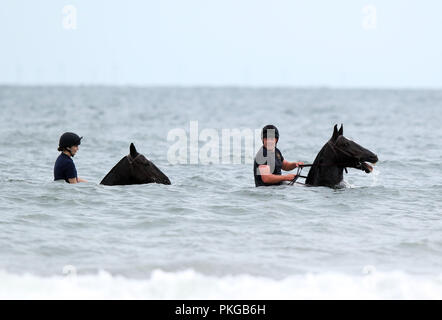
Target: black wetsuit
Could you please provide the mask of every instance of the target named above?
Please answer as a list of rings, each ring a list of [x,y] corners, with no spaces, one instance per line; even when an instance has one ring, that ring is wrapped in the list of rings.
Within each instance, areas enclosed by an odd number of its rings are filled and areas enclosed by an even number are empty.
[[[75,165],[73,161],[70,157],[63,153],[61,153],[57,159],[54,166],[54,180],[64,180],[69,183],[68,179],[77,178],[77,173]]]
[[[263,146],[258,152],[255,157],[254,164],[254,173],[255,185],[256,187],[261,186],[279,185],[282,182],[271,184],[263,182],[259,170],[259,165],[269,165],[271,173],[277,175],[281,175],[282,164],[284,160],[284,158],[281,153],[279,149],[275,147],[275,152],[270,152]]]

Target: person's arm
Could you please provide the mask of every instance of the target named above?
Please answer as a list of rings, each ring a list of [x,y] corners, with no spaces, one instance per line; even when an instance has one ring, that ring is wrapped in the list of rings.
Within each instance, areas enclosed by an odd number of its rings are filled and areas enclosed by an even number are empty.
[[[77,178],[68,178],[69,185],[70,184],[77,184],[78,183]]]
[[[261,177],[262,181],[265,183],[271,184],[275,184],[284,181],[292,181],[295,177],[297,175],[291,174],[283,175],[279,175],[271,174],[269,165],[261,165],[259,166],[259,170]]]
[[[87,180],[80,178],[69,178],[68,180],[70,184],[76,184],[82,182],[88,182]]]
[[[301,162],[290,162],[286,160],[283,160],[282,167],[282,168],[284,171],[288,171],[292,170],[300,165],[302,165],[305,163]]]
[[[70,184],[76,184],[80,182],[87,182],[87,181],[78,177],[76,169],[72,161],[67,167],[66,172],[67,179]]]

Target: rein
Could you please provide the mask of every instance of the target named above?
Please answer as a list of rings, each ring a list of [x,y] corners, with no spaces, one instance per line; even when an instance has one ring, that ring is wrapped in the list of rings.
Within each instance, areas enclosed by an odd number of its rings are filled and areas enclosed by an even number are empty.
[[[294,179],[287,185],[292,185],[298,182],[296,182],[299,177],[304,178],[305,178],[306,180],[307,176],[304,176],[300,175],[301,171],[302,171],[303,167],[312,166],[312,164],[309,164],[305,165],[299,165],[297,168],[297,172]],[[299,183],[302,184],[304,183]]]

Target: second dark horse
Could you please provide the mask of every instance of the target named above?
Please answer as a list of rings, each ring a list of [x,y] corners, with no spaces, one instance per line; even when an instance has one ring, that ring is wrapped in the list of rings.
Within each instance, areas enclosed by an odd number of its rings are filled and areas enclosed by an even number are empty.
[[[374,169],[367,162],[374,164],[378,161],[377,155],[343,136],[343,124],[338,132],[337,125],[335,125],[333,134],[331,138],[323,147],[318,154],[311,167],[305,183],[311,186],[325,186],[335,188],[339,188],[343,179],[343,171],[347,168],[355,168],[369,173]]]
[[[133,143],[130,144],[130,154],[122,158],[111,170],[100,183],[104,185],[127,185],[138,184],[157,183],[170,185],[171,183],[168,177],[150,161],[141,154],[138,153]]]

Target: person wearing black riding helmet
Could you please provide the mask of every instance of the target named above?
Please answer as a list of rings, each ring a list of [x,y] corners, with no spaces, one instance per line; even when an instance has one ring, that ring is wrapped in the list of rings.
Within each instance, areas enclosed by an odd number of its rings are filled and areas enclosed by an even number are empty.
[[[57,159],[54,166],[54,180],[64,180],[68,183],[73,184],[80,182],[87,182],[87,181],[78,177],[75,165],[72,159],[75,155],[78,152],[82,137],[80,137],[76,134],[71,132],[66,132],[60,137],[58,151],[62,152]]]
[[[302,162],[290,162],[284,159],[281,152],[276,146],[276,145],[279,140],[279,130],[273,125],[266,125],[262,130],[261,137],[263,145],[256,155],[254,163],[254,172],[255,186],[265,186],[278,185],[285,181],[291,181],[297,176],[294,174],[288,174],[282,175],[280,170],[288,171],[292,170],[300,165],[305,164]]]

